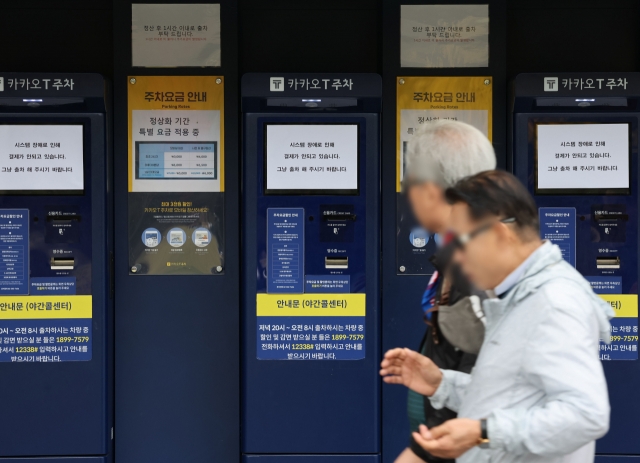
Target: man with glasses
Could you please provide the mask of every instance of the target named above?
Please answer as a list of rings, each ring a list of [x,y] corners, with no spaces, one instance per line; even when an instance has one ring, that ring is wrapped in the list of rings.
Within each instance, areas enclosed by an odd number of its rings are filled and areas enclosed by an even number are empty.
[[[431,454],[444,458],[456,458],[458,463],[585,463],[594,461],[595,441],[608,431],[610,411],[605,377],[598,356],[600,339],[608,340],[610,336],[609,320],[613,315],[611,307],[594,294],[588,282],[564,259],[558,246],[540,240],[537,208],[531,196],[515,177],[505,172],[489,171],[463,180],[445,193],[452,206],[451,227],[456,248],[453,259],[460,264],[464,274],[478,287],[486,290],[490,296],[483,304],[486,320],[486,335],[476,364],[471,374],[438,368],[430,359],[407,349],[394,349],[386,353],[380,372],[386,383],[401,384],[429,397],[434,408],[448,407],[458,412],[458,417],[432,429],[423,426],[413,435],[416,442]]]
[[[450,265],[452,250],[447,233],[452,206],[446,201],[445,190],[464,177],[495,168],[496,160],[493,147],[484,134],[471,125],[451,120],[443,120],[424,124],[409,142],[405,159],[406,167],[403,183],[403,188],[416,220],[431,233],[437,233],[440,245],[430,260],[435,269],[422,298],[422,310],[416,310],[416,322],[420,323],[421,318],[426,325],[425,333],[418,351],[428,357],[439,367],[458,371],[469,372],[475,363],[477,352],[484,336],[479,292],[475,291],[455,266]],[[433,428],[456,416],[455,412],[447,408],[435,410],[427,398],[414,391],[408,391],[408,412],[411,431],[417,431],[421,423]],[[396,463],[453,463],[452,459],[443,459],[429,454],[411,437],[408,447],[397,458]]]

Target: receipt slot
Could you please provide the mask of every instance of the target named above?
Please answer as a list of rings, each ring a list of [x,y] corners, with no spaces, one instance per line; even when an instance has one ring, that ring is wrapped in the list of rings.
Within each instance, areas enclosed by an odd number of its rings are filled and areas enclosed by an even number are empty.
[[[347,75],[247,74],[242,81],[243,139],[243,334],[243,461],[281,462],[295,457],[295,461],[351,461],[376,462],[380,451],[379,322],[379,192],[381,77],[369,74]]]
[[[101,76],[92,74],[24,74],[0,72],[0,364],[2,408],[0,423],[0,461],[46,461],[85,463],[111,462],[112,422],[112,365],[110,269],[110,244],[108,178],[111,170],[108,146],[105,82]]]
[[[636,438],[637,418],[640,414],[640,403],[637,392],[640,387],[640,366],[638,359],[638,130],[640,115],[640,73],[610,73],[556,74],[522,74],[516,78],[513,105],[513,170],[534,196],[539,208],[541,237],[559,245],[565,259],[590,282],[595,291],[615,308],[616,316],[611,322],[611,344],[600,344],[600,355],[607,377],[612,410],[610,432],[597,444],[597,453],[613,455],[631,455],[640,453],[640,441]]]

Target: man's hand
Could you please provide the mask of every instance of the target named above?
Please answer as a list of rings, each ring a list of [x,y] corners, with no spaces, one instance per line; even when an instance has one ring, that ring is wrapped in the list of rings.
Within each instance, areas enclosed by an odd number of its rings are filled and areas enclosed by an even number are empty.
[[[481,436],[481,426],[479,420],[474,420],[461,418],[447,421],[443,424],[429,430],[426,426],[420,425],[419,432],[414,432],[413,436],[416,442],[424,449],[433,455],[441,458],[452,459],[457,458],[473,447],[477,445]]]
[[[442,373],[438,367],[428,358],[413,351],[406,348],[398,348],[387,351],[381,364],[380,374],[385,382],[391,384],[402,384],[420,394],[428,396],[432,396],[439,386],[442,380]]]

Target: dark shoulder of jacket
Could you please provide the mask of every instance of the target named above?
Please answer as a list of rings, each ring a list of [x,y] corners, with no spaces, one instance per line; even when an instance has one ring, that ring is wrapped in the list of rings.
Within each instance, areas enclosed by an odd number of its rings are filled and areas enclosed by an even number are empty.
[[[450,243],[437,248],[435,252],[429,259],[430,262],[439,273],[442,274],[446,271],[452,259],[455,249],[453,245]]]
[[[436,269],[442,275],[448,274],[449,282],[449,304],[453,304],[468,296],[476,295],[483,299],[486,297],[485,293],[473,287],[466,278],[457,264],[452,261],[453,255],[455,249],[452,244],[447,244],[438,249],[429,260]],[[443,279],[439,280],[438,296],[440,295],[442,286]]]

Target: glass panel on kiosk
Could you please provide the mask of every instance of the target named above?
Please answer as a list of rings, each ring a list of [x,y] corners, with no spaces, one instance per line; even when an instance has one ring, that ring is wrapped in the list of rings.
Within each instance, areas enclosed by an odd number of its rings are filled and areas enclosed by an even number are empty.
[[[520,119],[520,132],[526,129],[527,149],[519,153],[514,166],[516,174],[527,183],[539,206],[541,236],[559,245],[566,260],[579,270],[592,284],[596,293],[613,287],[617,291],[636,291],[637,272],[635,265],[638,257],[634,254],[623,257],[625,248],[635,248],[630,233],[636,234],[627,224],[637,193],[633,183],[633,174],[637,160],[633,153],[637,152],[636,139],[638,122],[628,117],[612,117],[608,115],[579,117],[573,114],[553,115],[536,115]],[[634,341],[621,357],[637,359],[637,347],[633,350]],[[525,176],[523,164],[525,152],[528,168]],[[622,278],[620,273],[633,272],[631,277]],[[603,354],[603,361],[611,357],[607,354]],[[602,243],[617,243],[607,247]],[[520,139],[521,150],[525,146]]]
[[[365,235],[367,223],[365,209],[366,202],[360,182],[366,165],[362,159],[365,144],[365,120],[361,117],[315,117],[262,117],[258,125],[261,138],[259,149],[260,185],[259,216],[265,215],[266,229],[262,231],[262,218],[258,222],[260,249],[264,252],[265,278],[258,282],[257,290],[272,294],[365,293],[365,242],[355,237]],[[259,348],[259,358],[285,358],[288,354],[268,353]],[[341,355],[350,359],[360,358],[366,354],[362,350]],[[276,238],[281,227],[294,229],[284,230],[285,238]],[[329,358],[339,358],[337,353],[323,352]],[[293,351],[293,358],[297,358],[299,353]]]

